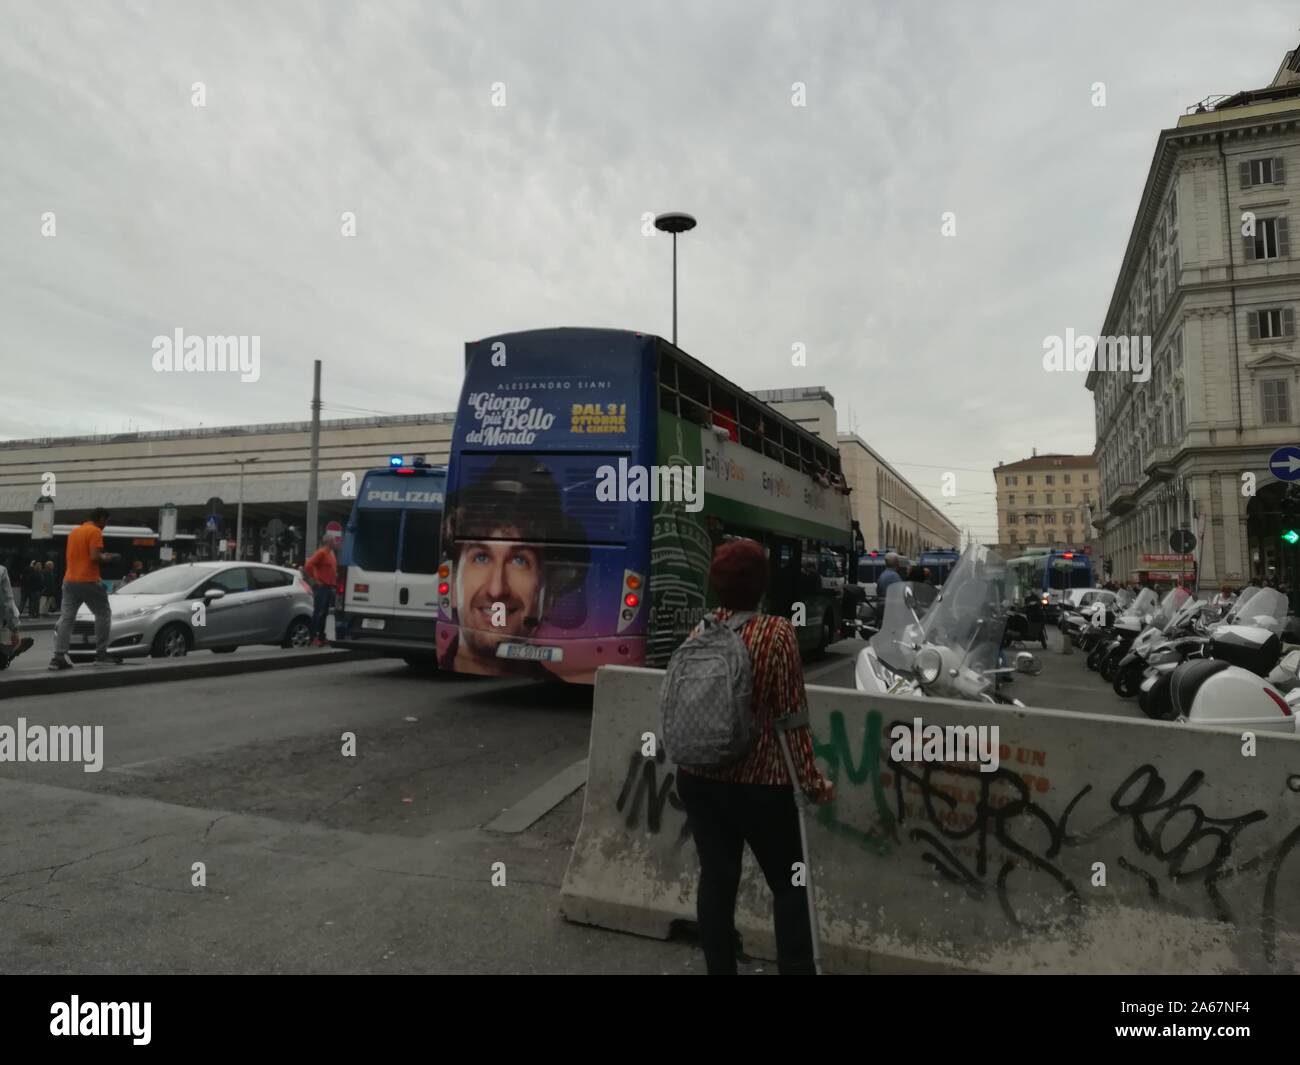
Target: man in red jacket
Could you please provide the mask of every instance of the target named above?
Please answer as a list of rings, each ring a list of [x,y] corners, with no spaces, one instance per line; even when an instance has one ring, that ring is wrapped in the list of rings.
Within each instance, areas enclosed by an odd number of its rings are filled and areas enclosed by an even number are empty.
[[[321,541],[321,546],[305,563],[303,571],[313,589],[314,603],[311,647],[326,646],[325,630],[326,622],[333,600],[338,572],[336,552],[337,544],[336,538],[328,534]]]

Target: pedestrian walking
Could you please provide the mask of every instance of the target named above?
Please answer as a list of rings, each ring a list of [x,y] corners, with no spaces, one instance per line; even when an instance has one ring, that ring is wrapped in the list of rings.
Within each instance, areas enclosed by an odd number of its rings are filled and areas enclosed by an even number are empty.
[[[22,575],[23,612],[29,617],[34,619],[39,616],[40,600],[41,594],[44,584],[43,575],[39,561],[33,559]]]
[[[108,655],[107,650],[111,627],[111,610],[100,572],[100,563],[115,561],[118,556],[104,551],[103,530],[111,514],[105,508],[96,508],[89,519],[68,534],[60,619],[57,626],[54,654],[49,664],[50,670],[65,670],[72,667],[68,652],[77,612],[83,603],[94,613],[96,646],[95,665],[118,665],[121,661]]]
[[[326,623],[333,600],[337,578],[336,538],[327,534],[321,541],[321,546],[304,564],[303,571],[313,589],[312,647],[326,646]]]
[[[60,582],[58,580],[53,561],[47,560],[44,565],[43,572],[44,586],[43,590],[45,599],[44,611],[47,615],[57,613],[58,607]]]
[[[12,660],[18,655],[29,649],[34,644],[32,638],[21,636],[20,613],[8,571],[5,567],[0,566],[0,670],[6,669]]]
[[[815,973],[813,936],[800,817],[777,731],[781,729],[789,740],[798,786],[814,803],[833,800],[834,785],[820,774],[814,762],[803,673],[795,630],[784,616],[755,614],[768,582],[768,564],[761,545],[751,540],[732,540],[717,549],[710,570],[710,584],[721,606],[711,617],[736,633],[749,660],[752,687],[749,702],[755,734],[750,752],[731,764],[712,767],[678,765],[677,791],[686,809],[701,866],[696,916],[709,974],[736,974],[735,908],[745,844],[751,849],[774,896],[774,918],[779,972],[786,975]],[[710,628],[707,620],[691,636],[699,639]]]

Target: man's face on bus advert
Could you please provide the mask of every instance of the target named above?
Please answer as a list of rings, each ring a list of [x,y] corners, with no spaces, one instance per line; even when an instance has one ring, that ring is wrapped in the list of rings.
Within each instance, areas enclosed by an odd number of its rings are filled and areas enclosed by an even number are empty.
[[[526,635],[530,627],[525,620],[540,617],[539,595],[543,576],[541,552],[532,545],[506,540],[470,541],[462,545],[458,570],[458,607],[463,649],[476,656],[494,659],[497,647],[502,640]]]

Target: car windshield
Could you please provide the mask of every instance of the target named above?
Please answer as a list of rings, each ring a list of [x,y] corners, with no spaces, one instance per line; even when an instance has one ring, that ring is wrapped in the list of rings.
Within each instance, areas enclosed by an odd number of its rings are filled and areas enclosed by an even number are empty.
[[[115,595],[154,595],[173,594],[186,591],[205,576],[205,571],[200,571],[191,566],[177,566],[157,570],[117,589]]]

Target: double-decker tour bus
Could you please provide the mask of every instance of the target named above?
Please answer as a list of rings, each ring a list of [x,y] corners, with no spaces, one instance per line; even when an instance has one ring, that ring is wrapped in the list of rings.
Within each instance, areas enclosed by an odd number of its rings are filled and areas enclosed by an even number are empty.
[[[712,603],[706,580],[712,552],[728,536],[750,537],[766,545],[770,561],[770,584],[762,609],[792,618],[805,651],[826,646],[839,632],[853,542],[848,498],[835,449],[658,336],[622,330],[559,328],[502,335],[467,344],[465,378],[450,451],[438,592],[437,646],[440,667],[456,672],[524,676],[590,684],[601,664],[662,665]]]

